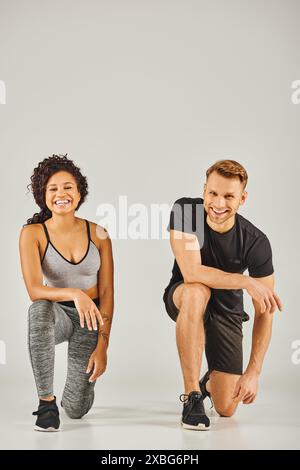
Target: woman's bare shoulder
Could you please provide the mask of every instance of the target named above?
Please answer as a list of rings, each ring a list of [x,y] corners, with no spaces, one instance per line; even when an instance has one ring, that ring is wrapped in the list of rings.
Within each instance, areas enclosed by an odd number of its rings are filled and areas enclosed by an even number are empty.
[[[21,228],[20,235],[20,239],[26,241],[30,242],[31,241],[39,241],[41,236],[42,230],[43,232],[42,224],[26,224]]]
[[[89,221],[91,237],[94,242],[98,248],[100,248],[101,242],[106,239],[109,238],[109,235],[105,227],[102,226],[94,222],[90,221]],[[97,243],[95,241],[96,239]]]

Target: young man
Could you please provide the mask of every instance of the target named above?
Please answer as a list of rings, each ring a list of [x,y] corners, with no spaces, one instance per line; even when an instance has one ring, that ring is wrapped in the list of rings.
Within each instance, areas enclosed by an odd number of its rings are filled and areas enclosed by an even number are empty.
[[[259,376],[271,336],[273,314],[276,308],[282,311],[282,304],[274,289],[274,273],[271,247],[267,236],[250,222],[238,213],[239,206],[244,204],[247,196],[245,189],[248,177],[245,169],[238,162],[231,160],[222,160],[217,162],[207,170],[203,198],[182,197],[174,203],[168,227],[171,246],[175,257],[171,280],[165,290],[163,298],[167,312],[176,323],[176,339],[184,383],[184,394],[180,395],[180,400],[184,402],[181,423],[186,429],[206,430],[210,428],[210,422],[205,413],[203,401],[206,396],[210,397],[217,412],[222,416],[232,416],[239,402],[249,404],[253,402],[257,394]],[[243,307],[243,288],[251,296],[255,311],[251,353],[248,365],[243,373],[242,338],[242,322],[250,319]],[[199,383],[199,377],[204,346],[209,369]],[[242,273],[248,269],[249,276]]]

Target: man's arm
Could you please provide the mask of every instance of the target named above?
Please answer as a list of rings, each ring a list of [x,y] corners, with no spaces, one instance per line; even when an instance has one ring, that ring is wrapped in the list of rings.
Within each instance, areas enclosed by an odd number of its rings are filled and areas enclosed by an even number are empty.
[[[254,372],[259,375],[261,371],[264,358],[270,342],[272,330],[273,315],[263,315],[261,314],[259,305],[256,301],[252,299],[253,304],[255,309],[255,315],[253,328],[252,335],[252,345],[250,357],[248,365],[246,369],[245,373],[250,372]],[[274,279],[274,273],[273,275],[262,278],[256,279],[260,282],[267,286],[273,290],[275,282]],[[275,309],[273,309],[269,312],[272,314],[274,313]]]
[[[243,375],[239,379],[236,384],[233,396],[233,399],[236,403],[241,401],[245,404],[253,403],[257,395],[258,387],[258,380],[261,372],[263,361],[271,339],[273,315],[263,315],[261,314],[259,304],[254,300],[252,300],[255,310],[255,316],[252,335],[252,345],[250,357],[248,365]],[[258,281],[272,289],[274,289],[274,275],[272,275],[262,278],[257,279]],[[270,313],[273,314],[276,308],[272,308]]]
[[[200,282],[212,288],[225,289],[237,289],[246,288],[246,276],[238,273],[228,273],[218,269],[202,265],[202,263],[199,243],[196,236],[175,230],[170,230],[170,241],[172,250],[182,273],[185,282],[189,283]]]
[[[189,234],[175,230],[170,230],[170,241],[173,252],[179,266],[185,282],[190,283],[198,282],[206,285],[211,288],[220,289],[246,289],[248,293],[258,304],[262,312],[270,312],[271,308],[277,308],[282,309],[281,301],[275,292],[268,286],[249,276],[237,273],[228,273],[218,269],[202,265],[201,259],[200,248],[197,237],[193,234]]]

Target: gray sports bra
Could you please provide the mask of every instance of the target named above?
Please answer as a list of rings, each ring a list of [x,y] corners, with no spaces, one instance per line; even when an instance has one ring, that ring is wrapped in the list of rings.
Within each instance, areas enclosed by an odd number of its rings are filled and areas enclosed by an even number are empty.
[[[42,223],[47,239],[47,246],[41,262],[45,285],[51,287],[56,287],[65,288],[70,287],[84,290],[92,287],[97,284],[97,276],[101,263],[99,251],[98,249],[91,239],[90,232],[89,222],[85,220],[87,229],[88,243],[87,251],[81,261],[75,263],[68,260],[57,250],[50,240],[47,228],[44,222]]]

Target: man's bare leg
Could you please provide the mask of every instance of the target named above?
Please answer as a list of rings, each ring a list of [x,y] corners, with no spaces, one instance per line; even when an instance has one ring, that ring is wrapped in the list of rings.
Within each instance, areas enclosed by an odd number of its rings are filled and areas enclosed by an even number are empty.
[[[200,391],[199,384],[199,378],[205,339],[203,320],[204,315],[210,296],[210,289],[206,286],[200,283],[183,283],[176,288],[173,294],[173,302],[180,311],[176,321],[176,339],[183,377],[185,390],[184,393],[188,395],[192,391]]]
[[[234,402],[232,398],[233,396],[236,384],[240,377],[240,375],[222,372],[214,370],[210,374],[208,382],[206,384],[206,390],[210,393],[215,409],[220,416],[229,417],[233,415],[239,403]]]

